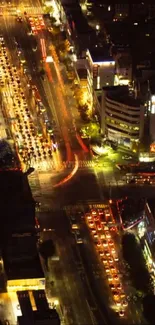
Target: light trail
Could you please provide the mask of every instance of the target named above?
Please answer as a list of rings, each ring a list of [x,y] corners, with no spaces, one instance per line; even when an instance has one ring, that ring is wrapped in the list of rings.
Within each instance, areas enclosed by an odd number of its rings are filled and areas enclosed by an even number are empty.
[[[62,127],[62,132],[65,143],[67,155],[67,159],[68,161],[72,160],[72,152],[69,139],[68,130],[66,126],[64,124],[64,127]],[[61,90],[57,87],[55,87],[55,89],[57,96],[59,99],[63,113],[63,116],[66,117],[67,117],[67,112],[64,100],[63,99],[63,95],[62,97]],[[53,82],[53,80],[51,70],[49,65],[46,61],[45,63],[45,66],[48,78],[48,79],[52,84]]]
[[[50,46],[50,47],[53,59],[54,59],[54,64],[56,71],[57,75],[60,85],[62,92],[65,93],[65,89],[63,80],[61,76],[60,70],[59,69],[59,65],[58,67],[59,63],[59,60],[53,45]]]
[[[59,187],[66,183],[75,175],[78,170],[79,166],[79,162],[78,157],[75,153],[74,155],[75,159],[75,165],[71,173],[66,177],[58,183],[53,186],[54,188]]]
[[[41,38],[40,41],[42,56],[43,60],[45,60],[47,56],[46,49],[45,41],[44,38]]]
[[[47,62],[43,63],[45,64],[45,67],[48,78],[51,83],[53,83],[53,80],[51,70],[48,63]]]
[[[79,143],[83,150],[87,153],[89,152],[89,150],[82,140],[79,134],[77,133],[76,132],[76,137]]]

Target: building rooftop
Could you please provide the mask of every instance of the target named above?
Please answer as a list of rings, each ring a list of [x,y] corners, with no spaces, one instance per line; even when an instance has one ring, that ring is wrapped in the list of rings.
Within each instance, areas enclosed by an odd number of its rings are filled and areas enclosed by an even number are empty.
[[[44,290],[33,290],[33,295],[35,302],[36,307],[38,311],[43,312],[44,312],[48,311],[49,307],[49,306],[46,295]]]
[[[78,75],[80,79],[87,79],[87,69],[82,68],[78,68],[77,71]]]
[[[94,31],[93,30],[88,24],[87,21],[83,15],[82,12],[78,11],[73,11],[71,16],[72,20],[74,23],[77,33],[80,34],[90,33]]]
[[[27,315],[22,316],[18,316],[18,319],[17,324],[20,325],[60,325],[60,319],[58,314],[56,310],[54,309],[49,309],[49,311],[45,313],[41,313],[37,311],[33,311],[33,315],[34,316],[30,317]]]
[[[4,266],[5,270],[8,280],[19,279],[39,278],[43,278],[44,276],[41,265],[37,249],[36,242],[36,237],[31,235],[32,234],[27,234],[20,236],[18,235],[11,238],[7,246],[2,252],[4,262]]]
[[[28,182],[26,175],[19,171],[0,171],[0,194],[1,216],[0,239],[0,245],[6,242],[8,236],[14,232],[25,230],[35,226],[35,203],[32,197],[32,194]]]
[[[90,48],[89,51],[92,59],[94,63],[97,62],[106,62],[106,61],[110,62],[114,62],[114,60],[112,56],[110,54],[110,50],[109,46],[105,45],[102,47]]]
[[[9,199],[9,200],[13,200],[17,198],[18,197],[19,199],[23,199],[23,198],[28,201],[32,201],[32,195],[28,182],[26,175],[22,173],[23,172],[17,170],[15,171],[11,170],[5,171],[0,170],[0,190],[1,194],[0,198],[0,202],[3,202],[4,200],[8,202],[8,197]]]
[[[129,91],[128,86],[112,86],[110,87],[103,87],[103,91],[104,89],[107,93],[107,97],[112,100],[116,101],[125,105],[131,106],[134,107],[140,107],[141,101],[139,99],[135,99],[135,98],[129,95]]]

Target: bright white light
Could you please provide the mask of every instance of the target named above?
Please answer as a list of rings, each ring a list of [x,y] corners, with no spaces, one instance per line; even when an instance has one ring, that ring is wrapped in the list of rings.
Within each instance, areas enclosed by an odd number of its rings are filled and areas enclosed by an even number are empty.
[[[53,62],[53,60],[52,56],[47,56],[46,61],[48,63]]]
[[[111,11],[111,6],[108,6],[108,11]]]
[[[152,95],[151,99],[152,103],[155,103],[155,95]]]
[[[95,64],[107,66],[109,66],[113,65],[114,66],[115,65],[115,61],[101,61],[99,62],[92,62]]]
[[[100,28],[100,26],[98,25],[96,25],[96,30],[99,30]]]
[[[139,24],[136,22],[133,24],[136,26]]]
[[[100,89],[100,76],[97,76],[97,89]]]
[[[59,305],[59,301],[58,300],[54,300],[54,305],[57,306]]]

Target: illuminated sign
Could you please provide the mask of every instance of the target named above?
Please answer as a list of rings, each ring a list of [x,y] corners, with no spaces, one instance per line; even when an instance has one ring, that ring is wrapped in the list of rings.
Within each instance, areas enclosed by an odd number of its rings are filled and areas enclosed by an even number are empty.
[[[53,60],[52,56],[47,56],[46,58],[46,62],[49,63],[53,62]]]
[[[93,66],[93,76],[94,78],[98,76],[98,70],[99,66],[97,64]]]
[[[115,61],[101,61],[97,62],[94,62],[95,65],[99,65],[108,66],[114,66],[115,65]]]

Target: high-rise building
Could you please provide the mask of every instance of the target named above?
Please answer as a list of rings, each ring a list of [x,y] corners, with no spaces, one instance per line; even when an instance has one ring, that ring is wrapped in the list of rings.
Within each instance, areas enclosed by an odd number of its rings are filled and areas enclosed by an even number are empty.
[[[129,4],[115,4],[115,11],[114,18],[117,22],[118,20],[120,21],[128,17],[129,13]]]
[[[116,141],[120,144],[122,144],[132,148],[133,143],[138,143],[141,138],[143,134],[144,122],[144,108],[141,106],[139,101],[133,98],[129,95],[128,86],[115,86],[113,87],[104,87],[102,91],[101,112],[101,130],[102,134],[106,135],[111,141]]]

